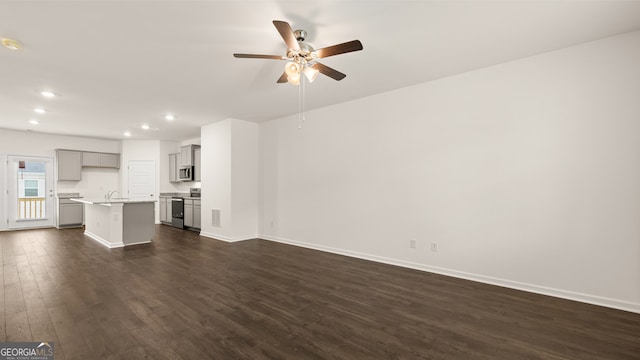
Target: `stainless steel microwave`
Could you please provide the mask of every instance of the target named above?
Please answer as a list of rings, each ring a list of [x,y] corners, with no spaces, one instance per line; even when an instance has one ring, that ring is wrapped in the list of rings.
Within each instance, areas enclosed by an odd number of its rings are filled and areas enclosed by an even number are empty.
[[[179,168],[179,173],[178,177],[180,181],[193,181],[194,179],[194,167],[192,166],[183,166]]]

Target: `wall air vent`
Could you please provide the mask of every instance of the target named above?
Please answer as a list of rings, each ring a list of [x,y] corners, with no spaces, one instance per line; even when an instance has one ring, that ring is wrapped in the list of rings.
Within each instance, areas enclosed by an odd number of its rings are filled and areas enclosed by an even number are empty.
[[[220,227],[220,210],[218,209],[212,209],[212,226],[216,227]]]

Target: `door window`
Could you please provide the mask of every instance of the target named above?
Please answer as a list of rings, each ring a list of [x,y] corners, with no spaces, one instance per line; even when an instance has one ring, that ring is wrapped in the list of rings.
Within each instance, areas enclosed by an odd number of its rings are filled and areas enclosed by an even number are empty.
[[[48,158],[22,157],[20,156],[9,156],[9,181],[8,185],[9,217],[9,228],[27,228],[34,227],[53,226],[54,215],[53,210],[53,192],[52,159]]]

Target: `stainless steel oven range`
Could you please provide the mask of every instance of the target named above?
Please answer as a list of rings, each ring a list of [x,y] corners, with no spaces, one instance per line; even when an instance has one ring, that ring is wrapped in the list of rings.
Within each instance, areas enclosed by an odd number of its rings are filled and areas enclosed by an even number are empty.
[[[171,225],[178,228],[184,228],[184,202],[183,198],[178,197],[171,198],[172,205],[171,203],[172,218]]]

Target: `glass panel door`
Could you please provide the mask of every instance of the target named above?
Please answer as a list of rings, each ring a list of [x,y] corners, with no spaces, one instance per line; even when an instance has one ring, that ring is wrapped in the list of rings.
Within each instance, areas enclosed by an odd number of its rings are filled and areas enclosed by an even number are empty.
[[[53,159],[23,156],[8,156],[8,176],[7,180],[8,190],[8,204],[9,228],[14,229],[47,227],[54,227],[54,203],[53,190]]]

